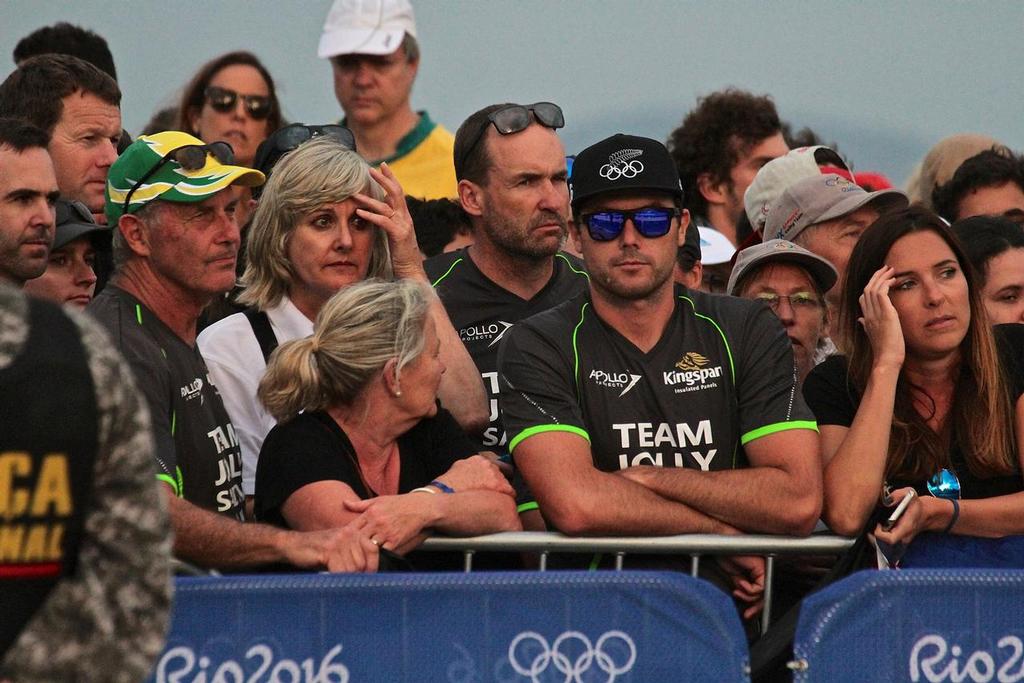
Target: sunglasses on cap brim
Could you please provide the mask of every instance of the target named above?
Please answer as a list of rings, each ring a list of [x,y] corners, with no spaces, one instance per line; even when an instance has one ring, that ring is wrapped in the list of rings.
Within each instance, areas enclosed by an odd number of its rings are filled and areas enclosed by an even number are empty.
[[[488,115],[487,121],[477,132],[462,156],[462,164],[477,145],[489,126],[492,125],[500,135],[508,135],[520,132],[528,128],[532,120],[536,120],[539,124],[552,129],[559,129],[565,125],[563,112],[559,106],[550,102],[539,102],[529,105],[512,104],[496,110]]]
[[[624,232],[626,220],[631,220],[637,232],[645,238],[657,238],[666,235],[671,228],[673,220],[681,215],[681,210],[677,208],[655,207],[648,207],[629,211],[606,210],[581,214],[581,220],[586,227],[591,238],[595,241],[609,241],[617,238]]]
[[[222,113],[228,113],[234,110],[237,101],[241,97],[245,109],[251,118],[258,120],[263,120],[269,117],[273,106],[271,97],[264,95],[250,95],[240,94],[233,90],[216,86],[208,86],[204,92],[205,101],[216,111]]]
[[[128,215],[132,196],[141,187],[165,165],[170,161],[174,161],[186,171],[198,171],[206,165],[208,155],[213,156],[215,160],[221,164],[230,165],[234,163],[234,157],[233,150],[229,143],[221,141],[200,145],[190,144],[173,149],[158,160],[132,187],[127,194],[122,206],[122,212]]]

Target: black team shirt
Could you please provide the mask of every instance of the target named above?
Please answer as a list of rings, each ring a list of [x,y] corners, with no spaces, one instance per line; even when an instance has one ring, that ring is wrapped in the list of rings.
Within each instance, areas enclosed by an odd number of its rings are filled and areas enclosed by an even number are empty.
[[[507,439],[499,408],[499,387],[497,361],[499,344],[512,326],[523,319],[550,308],[586,290],[588,281],[582,261],[568,254],[559,253],[555,256],[552,277],[540,292],[530,300],[525,300],[501,287],[483,274],[475,265],[465,249],[434,256],[425,262],[425,269],[454,326],[482,376],[489,399],[489,424],[482,437],[482,447],[501,453],[507,452]]]
[[[778,319],[763,304],[732,297],[710,295],[676,286],[675,311],[661,339],[645,354],[596,315],[586,293],[518,324],[505,335],[499,359],[502,408],[511,453],[529,435],[560,430],[588,439],[596,468],[608,472],[638,465],[697,468],[708,472],[748,466],[744,445],[766,435],[790,429],[817,429],[798,389],[791,345]]]

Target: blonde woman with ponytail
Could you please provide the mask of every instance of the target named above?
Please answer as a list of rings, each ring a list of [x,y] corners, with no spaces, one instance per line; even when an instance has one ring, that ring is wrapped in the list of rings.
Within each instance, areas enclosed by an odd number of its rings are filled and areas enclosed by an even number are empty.
[[[492,460],[480,454],[436,398],[445,367],[441,359],[441,343],[430,311],[432,294],[425,285],[407,280],[392,282],[370,280],[347,287],[331,298],[320,311],[312,337],[284,343],[274,353],[259,387],[259,399],[278,423],[267,436],[260,453],[255,485],[256,518],[286,528],[305,530],[332,528],[352,522],[379,547],[404,554],[415,547],[432,531],[453,535],[470,535],[520,529],[512,489]]]

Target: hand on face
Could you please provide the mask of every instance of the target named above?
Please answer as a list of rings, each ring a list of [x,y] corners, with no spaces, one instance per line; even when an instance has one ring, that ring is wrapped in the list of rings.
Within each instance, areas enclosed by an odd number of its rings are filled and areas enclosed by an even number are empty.
[[[396,277],[426,279],[422,264],[422,255],[417,244],[413,222],[405,201],[405,195],[396,177],[386,163],[382,163],[379,170],[375,169],[370,170],[371,175],[386,192],[386,200],[381,201],[361,193],[353,196],[360,206],[356,214],[386,232],[389,244],[393,269]]]
[[[901,367],[905,358],[905,344],[898,314],[889,297],[889,291],[896,281],[893,275],[895,271],[891,266],[883,266],[871,278],[865,287],[864,292],[858,299],[862,314],[858,321],[864,328],[873,349],[875,366],[887,365],[894,367]]]

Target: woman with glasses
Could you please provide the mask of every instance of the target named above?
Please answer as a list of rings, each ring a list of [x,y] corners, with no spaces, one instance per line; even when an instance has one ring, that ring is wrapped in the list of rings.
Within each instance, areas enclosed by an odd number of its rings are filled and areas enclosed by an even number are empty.
[[[311,337],[284,343],[274,354],[259,387],[259,399],[279,422],[263,443],[256,479],[255,515],[262,521],[297,530],[329,529],[352,522],[379,547],[401,553],[414,549],[434,529],[450,535],[471,535],[520,529],[512,488],[492,460],[474,454],[478,450],[436,400],[445,369],[441,342],[431,312],[435,296],[428,284],[407,279],[394,282],[372,280],[352,285],[335,294],[323,307]]]
[[[266,68],[254,54],[243,51],[237,51],[222,55],[206,63],[196,74],[185,88],[178,111],[178,129],[195,136],[206,142],[225,141],[232,146],[237,164],[252,167],[258,145],[284,123],[273,79]],[[244,224],[251,211],[251,196],[248,190],[244,190],[237,217],[240,225]]]
[[[824,518],[835,532],[853,536],[865,529],[887,544],[906,544],[922,531],[992,537],[1024,533],[1024,500],[1021,464],[1024,442],[1024,329],[1021,325],[990,326],[974,272],[950,229],[935,213],[914,206],[882,217],[866,230],[852,253],[839,311],[845,355],[831,357],[812,371],[805,383],[804,396],[817,418],[822,439],[824,466]],[[890,530],[879,524],[912,489],[918,494]]]
[[[276,422],[256,399],[256,391],[271,352],[284,342],[309,336],[322,306],[340,289],[368,278],[398,279],[428,283],[401,187],[386,165],[375,171],[337,136],[320,134],[281,157],[263,190],[246,239],[248,256],[239,302],[250,308],[212,324],[199,335],[197,343],[226,406],[241,447],[243,459],[243,490],[248,497],[253,494],[257,459],[263,439]],[[448,369],[438,391],[444,405],[467,430],[480,429],[489,418],[481,379],[438,299],[431,299],[430,313],[442,342],[442,358]]]
[[[958,221],[951,226],[960,239],[966,253],[979,279],[983,298],[990,322],[995,324],[1024,322],[1024,230],[1020,224],[1003,216],[976,216]]]

